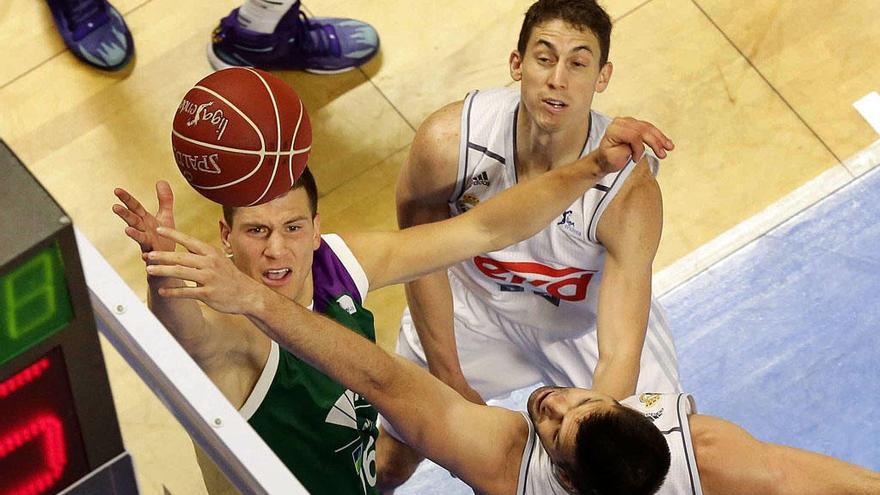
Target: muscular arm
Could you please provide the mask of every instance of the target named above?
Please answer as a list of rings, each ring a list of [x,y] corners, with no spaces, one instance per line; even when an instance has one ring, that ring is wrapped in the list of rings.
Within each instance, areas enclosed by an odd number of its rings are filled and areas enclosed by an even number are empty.
[[[532,236],[547,225],[579,196],[595,184],[607,173],[600,164],[601,154],[597,151],[581,159],[508,189],[465,213],[443,221],[419,225],[396,232],[357,233],[344,236],[355,255],[361,262],[374,288],[411,280],[480,253],[496,250]]]
[[[790,447],[759,441],[742,428],[728,421],[710,416],[695,414],[688,417],[694,449],[704,495],[736,495],[745,493],[757,495],[866,495],[880,493],[880,474],[831,457]]]
[[[409,281],[480,253],[496,250],[526,239],[538,232],[548,224],[576,199],[609,173],[621,170],[633,156],[642,156],[645,143],[663,158],[674,145],[657,129],[648,123],[629,118],[613,119],[597,148],[587,156],[554,169],[504,191],[463,214],[438,222],[418,225],[396,232],[381,232],[350,234],[344,237],[363,267],[373,288]]]
[[[204,354],[207,340],[209,336],[202,311],[197,302],[192,300],[171,300],[157,296],[161,287],[184,287],[184,282],[177,279],[155,276],[147,274],[148,288],[147,301],[150,309],[190,355],[196,358]],[[118,188],[113,192],[124,205],[114,205],[113,210],[127,225],[124,233],[138,244],[143,254],[152,251],[175,251],[175,243],[158,235],[155,228],[161,226],[174,228],[173,193],[168,182],[161,181],[156,184],[158,209],[155,215],[149,213],[144,207],[141,202],[124,189]]]
[[[456,184],[459,154],[458,149],[460,134],[459,119],[463,102],[457,102],[445,107],[431,116],[420,128],[414,140],[409,156],[400,173],[397,188],[397,208],[398,224],[401,229],[444,220],[450,217],[448,202]],[[455,342],[453,318],[453,300],[446,271],[438,271],[406,284],[406,297],[416,330],[423,346],[431,373],[470,400],[480,404],[483,400],[466,382],[461,370]]]
[[[652,264],[659,243],[662,226],[662,203],[659,187],[644,161],[638,165],[601,218],[598,228],[598,238],[607,250],[603,276],[599,293],[597,325],[599,356],[593,379],[593,387],[619,399],[632,395],[635,391],[640,368],[640,358],[645,339],[651,301]]]
[[[159,290],[184,287],[184,282],[178,279],[147,274],[148,288],[147,301],[150,309],[187,352],[223,392],[234,405],[239,406],[252,385],[254,368],[259,368],[263,363],[254,363],[257,352],[255,340],[241,331],[242,323],[250,325],[247,320],[239,316],[219,314],[209,309],[204,312],[198,301],[186,299],[170,299],[159,296]],[[161,226],[174,228],[173,203],[173,193],[167,182],[159,181],[156,186],[159,207],[155,215],[149,213],[140,202],[124,189],[118,188],[113,192],[124,205],[114,205],[113,210],[127,225],[124,232],[139,245],[143,253],[154,251],[175,252],[175,243],[157,234],[156,229]],[[257,330],[253,329],[255,335],[262,337]]]

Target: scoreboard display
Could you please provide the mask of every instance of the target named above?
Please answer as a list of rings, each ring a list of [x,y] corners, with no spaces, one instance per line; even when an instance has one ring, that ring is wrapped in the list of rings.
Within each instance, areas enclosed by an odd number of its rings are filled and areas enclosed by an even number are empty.
[[[0,495],[83,494],[87,493],[128,494],[137,493],[131,461],[123,446],[92,310],[80,263],[72,224],[66,215],[2,141],[0,141],[0,292]]]

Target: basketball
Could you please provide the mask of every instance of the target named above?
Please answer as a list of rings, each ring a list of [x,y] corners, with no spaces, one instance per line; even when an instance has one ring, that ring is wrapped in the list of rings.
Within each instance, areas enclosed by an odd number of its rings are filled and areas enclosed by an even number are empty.
[[[311,126],[305,107],[296,92],[284,81],[266,72],[252,68],[236,67],[218,71],[202,79],[186,93],[174,116],[172,132],[172,148],[177,166],[189,184],[205,197],[222,205],[235,207],[259,205],[286,193],[305,168],[311,146]]]

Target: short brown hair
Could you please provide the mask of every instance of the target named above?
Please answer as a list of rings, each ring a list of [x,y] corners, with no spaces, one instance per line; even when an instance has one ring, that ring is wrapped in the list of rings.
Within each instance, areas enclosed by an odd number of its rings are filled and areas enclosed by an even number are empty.
[[[560,19],[572,26],[584,30],[589,30],[598,38],[600,49],[600,68],[608,62],[612,24],[610,17],[604,9],[593,0],[539,0],[528,9],[520,32],[517,48],[520,55],[524,55],[531,33],[536,25],[553,20]]]
[[[317,186],[314,177],[307,166],[299,178],[290,189],[292,191],[300,188],[304,188],[308,196],[310,209],[313,220],[317,214],[318,200],[318,195]],[[237,208],[223,205],[223,216],[228,226],[232,227],[234,214]]]

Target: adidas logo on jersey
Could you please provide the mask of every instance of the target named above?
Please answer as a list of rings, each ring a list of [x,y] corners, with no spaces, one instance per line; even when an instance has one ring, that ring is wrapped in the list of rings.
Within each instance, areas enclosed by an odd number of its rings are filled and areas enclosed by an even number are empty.
[[[655,411],[653,412],[647,411],[642,414],[649,419],[653,422],[654,422],[662,416],[664,412],[665,411],[662,407],[659,411]]]
[[[490,182],[486,171],[484,171],[472,178],[472,185],[477,186],[475,185],[489,186]]]

